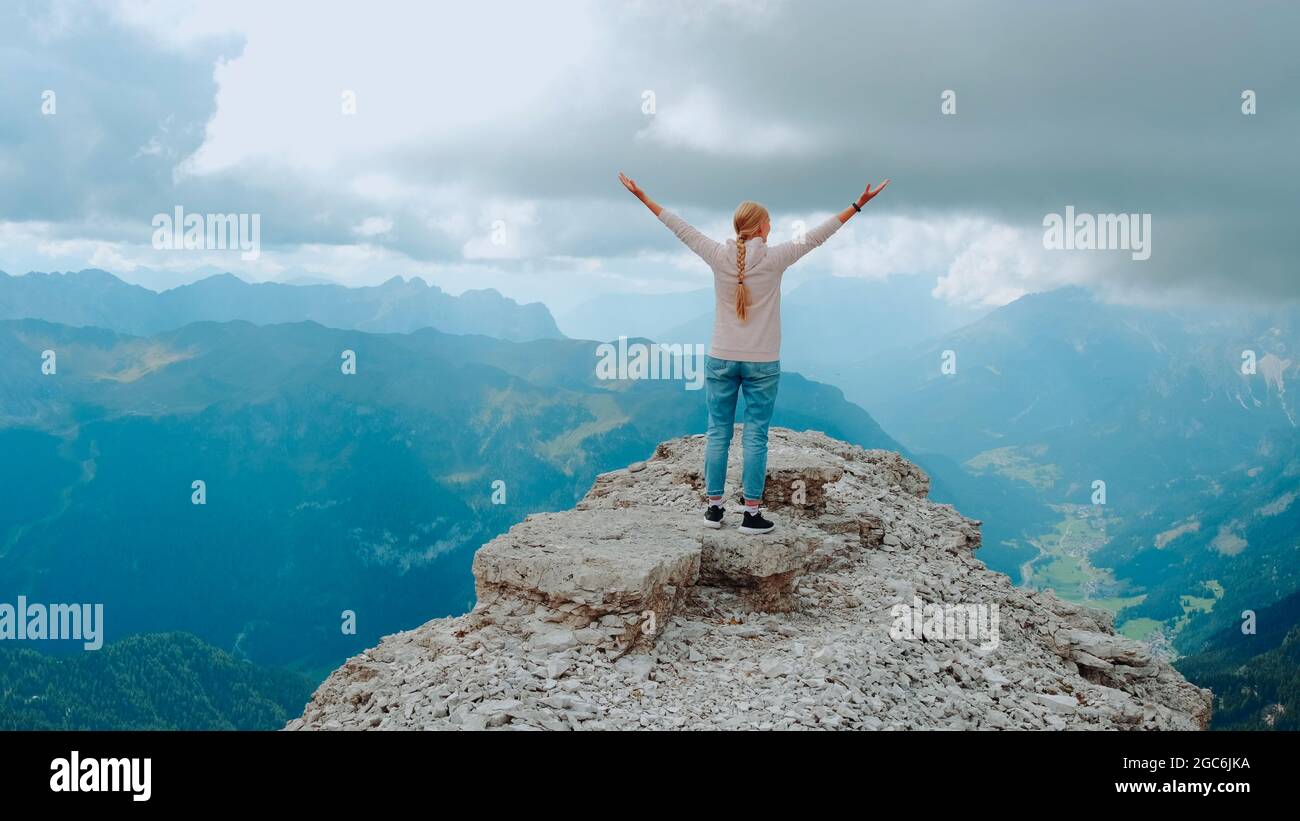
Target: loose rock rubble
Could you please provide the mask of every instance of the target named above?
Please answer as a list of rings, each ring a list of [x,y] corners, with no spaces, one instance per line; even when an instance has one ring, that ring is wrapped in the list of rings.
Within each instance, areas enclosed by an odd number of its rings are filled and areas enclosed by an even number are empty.
[[[1193,686],[1140,643],[1115,635],[1111,615],[1014,586],[973,557],[980,543],[979,523],[928,499],[929,477],[896,453],[858,448],[817,433],[771,430],[767,500],[778,531],[760,537],[736,533],[737,511],[717,531],[702,527],[702,436],[663,442],[649,460],[601,476],[575,510],[532,516],[477,551],[474,566],[479,601],[470,613],[390,636],[333,672],[289,729],[1068,729],[1204,729],[1210,717],[1211,693]],[[996,605],[996,642],[986,635],[896,632],[896,605]],[[729,476],[739,479],[741,447],[737,433]]]

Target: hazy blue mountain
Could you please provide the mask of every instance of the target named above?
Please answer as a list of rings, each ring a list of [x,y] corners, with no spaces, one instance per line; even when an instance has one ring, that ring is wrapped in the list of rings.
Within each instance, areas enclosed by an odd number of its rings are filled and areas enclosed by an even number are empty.
[[[987,314],[986,310],[952,306],[930,296],[935,283],[927,277],[902,275],[879,281],[848,277],[818,277],[805,281],[782,295],[782,365],[839,384],[845,369],[880,350],[917,343],[936,335],[968,324]],[[666,342],[709,344],[715,307],[712,288],[670,294],[638,295],[600,295],[561,316],[560,325],[570,337],[604,340],[620,336],[642,336]]]
[[[669,380],[607,381],[595,378],[596,343],[559,339],[520,343],[426,329],[409,334],[371,334],[304,323],[258,326],[247,323],[197,323],[145,338],[24,319],[0,324],[0,449],[19,470],[0,470],[0,589],[50,602],[103,602],[108,641],[135,633],[183,630],[255,662],[315,669],[372,645],[383,634],[468,609],[474,598],[468,566],[474,549],[530,512],[568,508],[599,474],[648,456],[658,441],[705,429],[703,395]],[[845,401],[837,389],[788,373],[774,423],[817,430],[868,447],[899,448],[863,410]],[[41,351],[57,352],[57,374],[41,375]],[[341,351],[356,351],[357,374],[341,374]],[[206,505],[191,504],[193,481],[206,482]],[[357,634],[342,634],[342,615],[356,613]],[[505,504],[493,504],[494,482],[504,482]]]
[[[1115,405],[1137,401],[1136,391],[1158,388],[1180,356],[1186,356],[1194,348],[1192,321],[1171,315],[1097,303],[1084,289],[1071,288],[1022,298],[976,322],[917,345],[894,347],[862,360],[843,383],[847,395],[869,403],[884,418],[898,425],[899,437],[923,450],[938,450],[963,459],[1013,440],[1031,441],[1042,432],[1080,425],[1097,414],[1124,414]],[[940,372],[944,350],[955,354],[956,373],[949,375]]]
[[[688,338],[673,340],[663,334],[684,320],[705,314],[712,315],[713,291],[709,288],[665,294],[600,294],[557,316],[559,326],[566,335],[573,338],[603,341],[614,340],[620,336],[648,338],[668,342],[707,342],[707,335],[704,339]]]
[[[847,277],[827,277],[808,280],[793,290],[783,301],[783,365],[840,386],[855,383],[854,365],[862,359],[882,350],[916,345],[929,338],[975,321],[988,311],[947,304],[931,296],[934,279],[917,275],[898,275],[882,281]]]
[[[935,283],[927,277],[902,275],[879,281],[848,277],[820,277],[806,280],[782,296],[782,366],[840,386],[853,381],[858,363],[877,351],[918,344],[929,338],[973,322],[987,311],[949,305],[929,295]],[[604,317],[597,326],[609,335],[596,338],[614,338],[617,327],[636,327],[638,333],[661,341],[709,344],[714,319],[712,290],[650,298],[636,297],[602,297],[592,302],[592,313]]]
[[[59,658],[18,646],[0,646],[0,730],[273,730],[301,712],[317,683],[301,673],[263,668],[235,658],[185,633],[136,635],[94,651]]]
[[[78,326],[93,326],[138,331],[150,322],[163,321],[156,315],[159,295],[147,288],[126,283],[106,272],[94,268],[74,273],[30,273],[24,276],[13,276],[0,272],[0,319],[36,318]]]
[[[539,303],[521,305],[492,290],[471,290],[454,297],[416,277],[406,281],[397,276],[378,286],[352,288],[329,284],[293,285],[278,283],[248,283],[230,274],[217,275],[159,293],[126,283],[104,271],[92,269],[74,273],[32,273],[16,277],[0,273],[0,319],[33,318],[79,326],[97,326],[126,333],[149,335],[199,321],[246,321],[263,324],[310,320],[333,327],[379,332],[406,332],[428,327],[455,334],[480,334],[518,341],[562,336],[546,307]]]
[[[209,277],[227,274],[226,269],[211,265],[203,265],[182,271],[162,270],[139,266],[130,271],[130,282],[156,292],[160,292],[196,282]],[[303,269],[295,267],[280,272],[277,277],[277,281],[285,282],[296,277]]]
[[[857,378],[841,382],[847,396],[863,405],[924,461],[932,452],[946,454],[980,476],[1015,480],[1059,512],[1055,525],[1005,545],[992,545],[984,558],[991,563],[1021,562],[1021,580],[1116,610],[1134,635],[1148,635],[1157,626],[1180,647],[1194,645],[1244,607],[1261,608],[1300,587],[1300,564],[1294,552],[1298,508],[1292,504],[1300,481],[1295,399],[1285,391],[1300,349],[1300,312],[1292,305],[1266,309],[1160,310],[1103,304],[1079,288],[1027,296],[972,324],[919,345],[882,352],[861,362]],[[1242,352],[1254,351],[1258,372],[1242,374]],[[943,351],[955,353],[956,374],[941,373]],[[1093,505],[1094,481],[1105,481],[1105,505]]]

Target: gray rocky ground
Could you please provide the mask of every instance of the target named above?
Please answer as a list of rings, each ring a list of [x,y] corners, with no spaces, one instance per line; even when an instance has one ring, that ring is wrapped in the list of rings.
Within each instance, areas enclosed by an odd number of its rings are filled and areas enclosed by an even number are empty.
[[[737,512],[717,531],[702,527],[702,436],[665,441],[648,461],[603,475],[574,510],[532,516],[477,551],[474,564],[479,604],[465,616],[440,619],[389,637],[333,672],[289,729],[1104,729],[1204,729],[1212,699],[1137,642],[1115,635],[1110,615],[1018,587],[977,560],[980,524],[926,498],[930,481],[919,468],[892,452],[863,450],[818,433],[771,430],[767,503],[779,530],[757,538],[736,533]],[[900,606],[921,606],[919,630],[902,630]],[[740,434],[736,434],[730,476],[739,480]]]

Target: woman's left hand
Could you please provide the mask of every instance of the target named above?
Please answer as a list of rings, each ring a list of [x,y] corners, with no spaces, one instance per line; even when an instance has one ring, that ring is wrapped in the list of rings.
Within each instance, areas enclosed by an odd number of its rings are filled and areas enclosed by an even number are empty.
[[[859,206],[865,205],[872,199],[883,191],[891,180],[887,179],[882,183],[873,191],[870,182],[858,202]]]

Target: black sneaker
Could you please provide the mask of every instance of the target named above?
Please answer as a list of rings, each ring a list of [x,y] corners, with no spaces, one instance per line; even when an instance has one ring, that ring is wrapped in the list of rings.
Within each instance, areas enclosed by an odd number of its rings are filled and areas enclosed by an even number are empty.
[[[752,513],[747,510],[744,514],[743,521],[740,527],[738,528],[739,532],[747,534],[762,534],[772,531],[775,527],[774,523],[764,518],[762,514],[764,509],[760,507],[756,512]]]
[[[704,526],[715,529],[720,528],[724,515],[724,510],[721,506],[709,504],[706,508]]]

